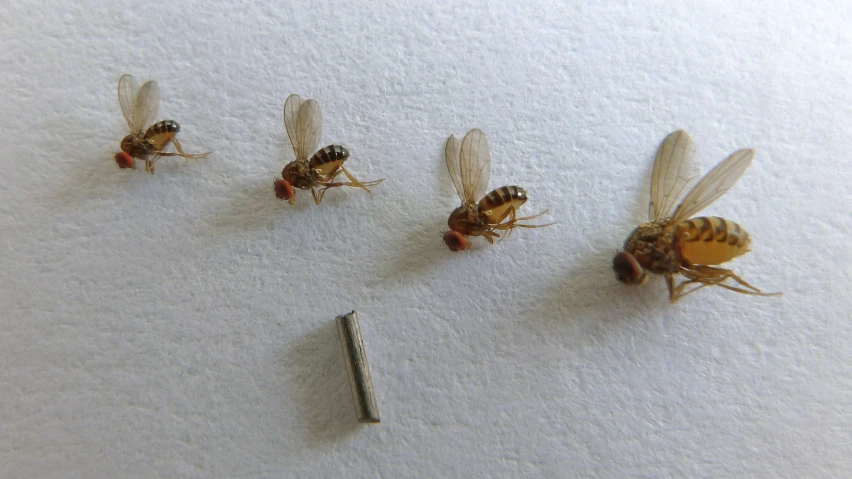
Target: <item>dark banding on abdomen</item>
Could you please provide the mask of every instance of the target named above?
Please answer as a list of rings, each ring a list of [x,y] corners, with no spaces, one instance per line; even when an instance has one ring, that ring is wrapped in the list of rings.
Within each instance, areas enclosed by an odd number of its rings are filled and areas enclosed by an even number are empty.
[[[527,201],[527,196],[526,192],[523,188],[516,186],[504,186],[494,190],[485,196],[480,202],[480,207],[486,209],[492,209],[515,200],[522,202],[522,203]]]
[[[675,236],[681,242],[680,247],[681,255],[690,262],[696,264],[720,264],[748,251],[750,239],[746,231],[736,223],[719,217],[696,217],[679,223],[676,229]]]
[[[310,159],[309,163],[311,168],[319,168],[326,164],[339,161],[341,162],[346,160],[349,156],[349,152],[344,146],[334,144],[326,146],[317,151]]]
[[[495,224],[501,221],[522,205],[527,201],[527,194],[525,190],[518,186],[503,186],[492,191],[480,200],[478,207],[480,211],[486,218],[488,223]]]
[[[150,138],[156,135],[164,134],[169,133],[177,134],[180,130],[180,125],[176,122],[172,120],[165,120],[158,122],[149,127],[145,134],[145,138]]]

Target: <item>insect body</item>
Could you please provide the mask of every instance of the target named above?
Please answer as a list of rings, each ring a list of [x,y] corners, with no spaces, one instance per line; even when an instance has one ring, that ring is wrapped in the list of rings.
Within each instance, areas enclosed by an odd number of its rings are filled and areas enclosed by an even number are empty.
[[[649,212],[650,222],[641,225],[634,230],[624,243],[624,249],[613,258],[613,268],[619,281],[628,284],[641,284],[646,281],[648,272],[665,276],[671,302],[704,286],[718,286],[745,294],[768,295],[746,282],[732,271],[717,266],[749,251],[750,238],[747,232],[737,223],[718,217],[690,217],[708,206],[727,192],[736,182],[751,163],[754,153],[751,149],[738,150],[714,168],[695,185],[675,209],[675,204],[687,185],[696,175],[697,166],[692,157],[692,141],[685,131],[675,131],[664,140],[657,153],[653,169]],[[677,273],[687,278],[676,286],[674,277]],[[689,285],[697,286],[686,291]]]
[[[444,242],[451,250],[456,251],[471,248],[467,236],[484,236],[491,244],[503,231],[507,237],[515,227],[536,228],[550,225],[533,225],[521,223],[545,214],[548,210],[526,217],[517,217],[517,211],[527,200],[527,192],[521,186],[502,186],[485,195],[490,175],[490,151],[485,134],[480,129],[473,129],[466,134],[460,146],[456,137],[452,134],[445,145],[445,158],[449,173],[462,204],[452,212],[448,220],[449,231],[444,233]]]
[[[135,168],[135,159],[139,159],[145,162],[146,171],[153,173],[154,169],[154,163],[162,156],[180,156],[186,159],[198,159],[208,156],[210,152],[198,154],[188,154],[183,151],[176,137],[181,128],[177,122],[170,120],[160,121],[145,129],[155,116],[158,108],[160,96],[157,83],[153,81],[146,82],[141,89],[137,89],[136,84],[131,75],[125,74],[120,78],[118,86],[118,97],[121,108],[131,133],[123,138],[120,145],[121,151],[114,156],[116,161],[120,168]],[[169,143],[173,144],[177,152],[164,152]]]
[[[368,187],[381,183],[383,179],[361,183],[343,166],[349,155],[348,149],[339,145],[328,145],[315,152],[321,135],[322,117],[319,105],[314,99],[304,100],[298,95],[294,94],[288,97],[284,105],[284,118],[285,126],[296,156],[295,160],[287,164],[282,171],[282,178],[274,182],[274,193],[279,199],[288,200],[291,205],[295,203],[295,188],[310,190],[316,204],[319,204],[328,189],[342,186],[359,187],[372,194]],[[343,172],[349,181],[335,182],[336,177]]]

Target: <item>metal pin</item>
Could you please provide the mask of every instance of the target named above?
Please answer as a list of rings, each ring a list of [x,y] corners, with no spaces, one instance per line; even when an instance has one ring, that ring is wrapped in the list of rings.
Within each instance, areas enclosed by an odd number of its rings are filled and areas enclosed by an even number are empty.
[[[352,312],[336,317],[339,336],[349,377],[350,384],[356,409],[356,415],[359,422],[364,423],[379,423],[380,419],[375,396],[356,312]]]

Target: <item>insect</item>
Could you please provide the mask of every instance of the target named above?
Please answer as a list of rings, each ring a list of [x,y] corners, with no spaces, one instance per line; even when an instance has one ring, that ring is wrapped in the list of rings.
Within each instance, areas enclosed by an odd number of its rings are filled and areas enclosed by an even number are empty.
[[[176,137],[181,128],[177,122],[170,120],[164,120],[153,124],[145,130],[145,126],[152,122],[157,113],[160,97],[158,85],[155,81],[148,81],[139,90],[131,74],[123,74],[118,83],[118,97],[121,108],[131,133],[123,138],[120,145],[121,151],[114,156],[119,168],[135,168],[135,158],[144,161],[146,171],[154,173],[154,163],[162,156],[178,156],[188,159],[198,159],[208,156],[210,152],[195,154],[188,154],[183,151]],[[169,143],[173,144],[177,152],[164,152]]]
[[[466,236],[484,236],[488,242],[493,244],[494,238],[503,238],[508,237],[514,228],[534,228],[548,226],[554,224],[536,225],[521,223],[540,216],[550,211],[545,210],[535,215],[517,218],[517,210],[528,200],[526,191],[521,186],[504,186],[485,194],[490,175],[490,151],[485,134],[480,129],[473,129],[466,134],[460,146],[457,138],[452,134],[447,141],[445,148],[445,159],[450,176],[461,201],[461,205],[452,212],[448,219],[449,230],[444,233],[443,241],[453,252],[470,248],[471,244]],[[500,232],[505,232],[505,236],[501,237]]]
[[[314,201],[318,205],[328,189],[345,186],[362,188],[372,196],[371,190],[367,187],[378,185],[383,179],[361,183],[344,167],[344,163],[349,157],[349,152],[344,146],[333,144],[316,151],[321,136],[322,124],[322,115],[318,102],[312,99],[304,100],[297,94],[291,94],[284,103],[284,123],[296,157],[282,169],[282,178],[274,181],[274,191],[277,198],[288,201],[291,205],[295,204],[295,188],[311,191]],[[335,182],[336,177],[343,172],[349,181]]]
[[[696,184],[675,208],[678,198],[697,175],[698,167],[693,158],[692,140],[685,131],[675,131],[667,136],[657,151],[652,174],[649,213],[650,222],[638,226],[625,241],[623,248],[613,259],[613,269],[619,281],[631,285],[642,284],[648,279],[648,272],[665,276],[671,302],[706,286],[718,286],[741,293],[766,296],[781,293],[765,293],[746,282],[732,271],[717,266],[748,252],[750,244],[749,234],[738,223],[719,217],[691,217],[721,197],[735,184],[751,163],[755,152],[751,149],[742,149],[735,152],[715,167]],[[686,279],[675,286],[675,278],[679,274]]]

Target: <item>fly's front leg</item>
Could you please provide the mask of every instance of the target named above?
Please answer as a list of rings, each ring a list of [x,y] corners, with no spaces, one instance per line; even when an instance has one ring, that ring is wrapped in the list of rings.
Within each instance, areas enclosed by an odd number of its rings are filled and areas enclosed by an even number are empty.
[[[487,231],[483,231],[482,236],[491,244],[495,243],[494,242],[494,238],[500,238],[500,235],[496,233],[492,230],[485,230]]]
[[[693,279],[686,280],[675,286],[674,273],[666,273],[665,277],[670,299],[670,303],[674,303],[679,299],[700,289],[711,284],[708,282],[703,282]],[[700,283],[702,284],[684,293],[684,289],[691,283]]]
[[[673,303],[678,299],[694,292],[707,286],[716,284],[710,281],[703,281],[691,279],[685,280],[675,287],[674,286],[673,274],[667,277],[667,285],[669,286],[670,296],[670,302]],[[688,284],[699,283],[700,285],[685,292],[683,292]]]
[[[670,299],[670,303],[675,303],[680,295],[681,288],[679,287],[675,290],[673,274],[671,273],[666,273],[665,276],[666,283],[669,294]]]
[[[311,193],[316,205],[319,205],[321,201],[323,194],[324,196],[325,189],[322,189],[318,191],[312,187],[310,189]]]
[[[327,190],[333,188],[345,186],[349,186],[349,183],[341,182],[337,182],[331,183],[327,182],[332,178],[325,177],[327,178],[318,181],[319,188],[315,190],[312,186],[311,190],[315,203],[319,205]]]
[[[148,155],[144,159],[146,172],[153,174],[154,172],[154,164],[160,157],[165,156],[161,153],[157,153],[152,159]]]

